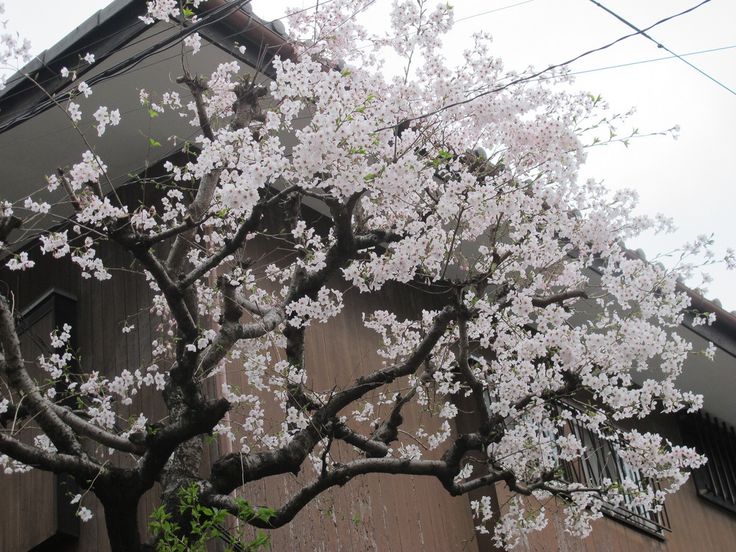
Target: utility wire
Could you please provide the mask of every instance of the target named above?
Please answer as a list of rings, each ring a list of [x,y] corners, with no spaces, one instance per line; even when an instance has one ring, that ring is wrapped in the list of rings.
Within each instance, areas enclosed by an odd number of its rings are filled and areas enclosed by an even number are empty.
[[[185,31],[161,42],[142,53],[123,60],[114,67],[89,79],[87,83],[91,85],[128,73],[133,72],[142,59],[164,51],[179,43],[181,39],[202,27],[188,27]],[[54,98],[55,102],[48,100],[38,104],[24,113],[19,114],[13,119],[0,127],[0,134],[12,127],[42,112],[57,103],[66,99],[67,94]],[[200,19],[199,24],[206,23],[204,26],[218,22],[232,12],[248,4],[253,0],[240,0],[232,11],[215,21],[210,22]],[[292,12],[271,20],[270,22],[281,20],[293,15],[316,8],[316,4]],[[157,60],[151,63],[138,67],[138,69],[144,69],[175,58],[181,54],[177,54]],[[169,27],[137,41],[136,44],[157,35],[170,31],[172,27]],[[246,27],[223,37],[229,39],[247,31]],[[207,11],[215,15],[215,10],[221,11],[233,5],[225,5]],[[19,91],[0,97],[1,101],[26,91]],[[134,44],[126,43],[125,45],[109,54],[118,53]],[[213,43],[208,41],[201,49],[217,46]],[[336,0],[321,0],[319,5],[323,6]],[[89,49],[84,47],[77,50],[77,52]],[[45,81],[54,80],[55,76]],[[44,81],[38,84],[44,85]],[[25,78],[24,74],[21,78]]]
[[[635,30],[639,34],[657,45],[658,48],[663,49],[704,76],[732,94],[736,96],[736,91],[690,62],[683,57],[662,44],[645,31],[649,29],[642,30],[621,16],[595,0],[589,0],[595,5],[602,9],[630,28]],[[706,0],[703,3],[709,2],[711,0]]]
[[[172,55],[158,59],[150,63],[146,64],[138,65],[134,68],[125,71],[126,75],[137,71],[146,69],[179,57],[181,53],[177,53]],[[309,6],[286,14],[269,21],[271,22],[281,20],[286,18],[315,8],[318,6],[324,6],[336,0],[321,0],[318,4],[314,4]],[[22,142],[32,141],[48,135],[65,131],[73,127],[71,126],[63,126],[52,131],[48,131],[33,137],[23,139]],[[352,14],[345,20],[340,23],[338,27],[346,23],[362,11],[374,4],[376,0],[374,0],[362,9]],[[248,31],[247,27],[246,29],[240,29],[223,37],[222,40],[227,40]],[[218,44],[208,40],[202,47],[201,50],[218,46]],[[144,109],[142,108],[135,108],[122,114],[124,115]],[[171,30],[171,26],[154,34],[154,36]],[[112,53],[117,53],[131,45],[127,43],[125,45]],[[21,91],[7,96],[0,97],[0,101],[15,94],[25,92]],[[57,102],[61,102],[65,98],[55,98]],[[0,127],[0,133],[8,129],[4,127]],[[80,51],[88,50],[84,47],[77,50]],[[113,75],[108,78],[113,78],[119,75]],[[336,27],[331,32],[335,32]]]
[[[710,2],[710,0],[704,0],[704,1],[686,10],[663,19],[644,29],[635,28],[636,32],[624,36],[604,46],[588,51],[565,62],[549,66],[545,69],[534,74],[513,81],[495,89],[484,92],[462,101],[447,105],[433,112],[408,119],[408,121],[416,120],[426,118],[439,112],[446,109],[471,102],[480,97],[503,90],[515,84],[527,81],[538,80],[545,80],[554,77],[542,77],[543,74],[549,71],[569,64],[583,57],[610,47],[617,43],[634,36],[641,34],[652,40],[646,34],[647,31],[665,22],[693,11],[706,3]],[[620,64],[568,73],[571,75],[576,75],[642,64],[669,59],[677,58],[681,59],[685,56],[695,55],[729,49],[736,48],[736,45],[722,47],[697,51],[679,55],[672,53],[673,55],[669,56]],[[533,0],[525,0],[525,1],[476,14],[458,20],[455,22],[469,19],[490,13],[518,6],[535,1]],[[176,54],[176,56],[171,56],[147,65],[140,67],[140,69],[149,67],[173,58],[180,54]],[[335,0],[322,0],[322,5],[330,3]],[[105,75],[105,80],[118,75],[114,75]],[[314,8],[316,6],[311,6],[299,11],[299,12]],[[128,68],[124,72],[134,71],[135,69]],[[287,15],[274,19],[275,20],[284,19]],[[227,38],[237,35],[239,32],[229,35]],[[117,52],[130,46],[127,44]],[[204,47],[212,46],[214,44],[208,43]],[[1,133],[7,127],[2,127],[0,130]],[[122,64],[127,63],[128,59],[120,63]],[[243,5],[252,0],[246,0]],[[169,29],[166,29],[157,33],[164,32]],[[86,49],[86,47],[79,50],[80,51]],[[188,30],[192,31],[191,26]],[[135,63],[137,65],[140,60]]]
[[[414,117],[410,117],[403,120],[400,124],[405,124],[414,121],[426,119],[443,111],[456,107],[470,103],[482,97],[490,95],[504,90],[512,86],[536,79],[547,72],[567,66],[576,61],[592,54],[605,50],[627,39],[641,34],[649,30],[666,22],[691,12],[711,1],[709,0],[705,0],[692,7],[662,19],[643,29],[620,37],[617,39],[604,45],[587,51],[563,62],[548,66],[547,68],[526,76],[515,79],[501,86],[481,92],[463,100],[450,103],[433,110]],[[397,125],[392,125],[376,129],[376,132],[386,130],[394,129]]]
[[[475,18],[481,16],[497,12],[527,4],[536,1],[534,0],[526,0],[512,4],[504,6],[490,10],[478,13],[464,17],[454,20],[455,23],[457,23]]]
[[[584,70],[576,71],[568,73],[568,75],[579,75],[607,70],[622,68],[655,62],[680,58],[727,50],[736,48],[736,44],[720,47],[689,52],[678,55],[673,55],[622,63],[618,64]]]
[[[164,51],[176,45],[184,38],[207,26],[218,22],[253,0],[241,0],[232,4],[225,4],[205,18],[201,19],[192,25],[142,51],[120,62],[108,69],[95,75],[86,81],[90,86],[117,76],[126,72],[151,55]],[[0,133],[26,120],[73,96],[73,88],[65,93],[37,104],[32,108],[20,114],[0,127]]]
[[[65,56],[90,52],[94,54],[94,46],[115,36],[140,26],[141,31],[145,31],[148,26],[136,18],[136,21],[102,37],[84,44],[78,48],[71,50],[66,50],[61,53]],[[131,40],[115,50],[114,53],[119,53],[162,34],[170,31],[172,27],[166,27],[142,37]],[[23,73],[24,67],[20,71],[15,73],[6,83],[6,88],[11,89],[18,83],[26,80],[26,74]],[[27,89],[0,95],[0,100],[3,101],[14,96],[27,93]],[[44,53],[48,51],[48,48],[34,57],[40,60],[44,67],[50,69],[49,64],[56,60],[51,60],[47,62],[41,59]],[[197,14],[200,18],[205,17],[212,12],[222,8],[213,7],[202,11]],[[52,76],[36,82],[42,86],[56,79],[57,75]]]
[[[570,76],[584,75],[585,74],[628,67],[668,60],[676,59],[676,56],[663,56],[663,57],[640,60],[595,68],[567,73]],[[679,55],[686,57],[729,50],[736,49],[736,44],[684,53]],[[43,137],[69,130],[72,126],[63,126],[47,132],[18,140],[16,142],[26,143],[27,142],[33,142]],[[123,116],[144,109],[141,107],[123,113]],[[542,76],[535,80],[541,81],[548,80],[555,77],[546,77]],[[308,118],[298,118],[295,120],[305,120]],[[142,66],[137,69],[147,68],[149,66]]]

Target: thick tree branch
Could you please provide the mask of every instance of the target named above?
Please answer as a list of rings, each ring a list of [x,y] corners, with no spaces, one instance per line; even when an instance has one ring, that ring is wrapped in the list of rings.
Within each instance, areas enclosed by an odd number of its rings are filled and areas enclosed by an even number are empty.
[[[344,408],[374,389],[390,383],[401,377],[414,373],[422,363],[442,336],[455,316],[455,309],[446,306],[435,318],[434,324],[414,351],[404,362],[375,372],[369,375],[358,378],[352,386],[333,395],[327,403],[314,413],[310,425],[295,435],[290,443],[277,450],[249,454],[233,453],[223,456],[213,464],[210,482],[216,493],[226,494],[247,482],[270,476],[286,473],[298,473],[303,462],[319,440],[328,433],[330,421]]]
[[[356,460],[344,465],[337,465],[329,472],[302,488],[267,521],[255,517],[247,522],[253,526],[268,529],[281,527],[288,523],[317,496],[331,487],[344,485],[354,478],[365,474],[379,474],[429,476],[437,477],[452,495],[456,496],[477,488],[505,480],[523,491],[532,492],[527,488],[518,486],[510,473],[505,471],[493,473],[466,483],[455,483],[454,478],[457,473],[456,467],[443,460],[418,460],[387,458],[370,458]],[[239,507],[231,497],[219,494],[206,484],[202,496],[202,501],[209,505],[227,510],[235,515],[239,514]]]
[[[220,264],[225,258],[234,253],[241,247],[249,233],[256,230],[267,207],[271,206],[283,198],[296,190],[296,186],[286,188],[268,199],[260,201],[253,209],[252,213],[241,225],[231,239],[227,240],[223,248],[212,255],[202,263],[186,274],[181,277],[178,282],[179,289],[184,289],[190,286],[201,277]]]
[[[188,72],[176,79],[177,83],[184,84],[188,87],[194,99],[199,123],[205,138],[213,142],[215,139],[210,120],[207,114],[203,96],[208,88],[204,78],[200,76],[192,76]]]
[[[212,202],[218,184],[221,170],[216,169],[202,177],[194,199],[188,208],[188,215],[191,220],[199,220],[204,218]],[[196,228],[192,228],[177,235],[177,236],[170,250],[165,263],[166,270],[172,274],[176,274],[183,268],[186,255],[191,247],[196,232]]]
[[[87,479],[93,478],[99,473],[104,472],[105,468],[96,464],[85,457],[57,452],[48,452],[33,446],[23,443],[0,431],[0,451],[14,459],[27,465],[56,473],[68,473],[80,478]]]
[[[184,408],[179,416],[171,423],[151,434],[146,438],[147,451],[141,460],[138,470],[141,479],[144,484],[149,484],[158,479],[166,463],[176,448],[183,443],[197,436],[209,434],[217,423],[222,419],[231,406],[224,398],[206,403],[197,409]]]
[[[485,392],[485,388],[481,382],[476,378],[471,369],[469,362],[469,343],[467,331],[467,325],[468,315],[463,307],[463,311],[457,318],[459,336],[458,351],[458,367],[460,372],[470,387],[477,401],[482,402],[483,393]]]
[[[558,303],[562,304],[566,300],[577,298],[587,298],[588,296],[586,292],[581,290],[571,290],[543,298],[536,297],[531,300],[534,307],[543,308],[552,304]]]
[[[198,332],[197,322],[186,302],[183,294],[172,280],[171,274],[156,256],[146,246],[140,245],[132,234],[120,232],[115,232],[112,236],[116,241],[128,249],[143,266],[147,270],[151,273],[159,288],[164,295],[170,310],[176,321],[179,329],[184,337],[189,341],[196,339]]]
[[[357,250],[361,250],[386,244],[401,241],[404,237],[403,235],[388,231],[380,230],[371,230],[369,231],[355,236],[355,246]]]
[[[268,310],[258,321],[244,325],[238,322],[240,316],[234,319],[225,319],[216,337],[202,354],[198,369],[203,377],[210,373],[226,355],[237,341],[243,339],[254,339],[264,336],[278,327],[285,319],[285,310],[281,306]],[[230,310],[230,315],[235,316],[234,311]]]
[[[74,414],[71,410],[60,405],[51,403],[51,407],[55,413],[75,431],[80,435],[83,435],[102,445],[124,452],[140,455],[146,451],[146,448],[103,429]]]
[[[206,216],[199,220],[192,219],[191,216],[187,216],[184,222],[180,224],[157,233],[146,236],[142,236],[138,237],[138,243],[149,248],[170,238],[175,237],[184,232],[195,228],[199,226],[210,217]]]
[[[349,428],[343,423],[335,422],[334,427],[334,436],[339,439],[365,452],[368,457],[382,458],[388,455],[389,449],[386,443],[373,437],[368,438],[355,432]]]
[[[90,423],[72,412],[68,409],[60,405],[51,403],[51,407],[55,413],[75,431],[80,435],[83,435],[102,445],[115,449],[122,452],[126,452],[138,455],[142,455],[147,450],[144,446],[134,443],[123,437],[111,433],[95,425]]]
[[[371,438],[387,445],[398,439],[398,430],[404,421],[401,412],[402,408],[416,395],[416,386],[403,396],[399,394],[396,399],[395,403],[387,419],[379,426],[375,430]]]

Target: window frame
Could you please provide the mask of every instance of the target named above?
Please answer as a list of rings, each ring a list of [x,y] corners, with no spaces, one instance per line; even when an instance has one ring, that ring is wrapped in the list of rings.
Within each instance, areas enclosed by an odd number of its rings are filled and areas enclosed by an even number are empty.
[[[22,339],[23,334],[31,330],[34,324],[50,314],[52,318],[52,327],[59,328],[68,323],[72,328],[68,345],[73,350],[77,350],[77,300],[74,296],[56,288],[52,288],[41,294],[34,302],[21,311],[17,326],[18,337]],[[80,521],[76,514],[76,507],[70,503],[70,496],[79,493],[79,487],[73,477],[61,474],[54,474],[54,483],[55,507],[54,505],[56,531],[44,541],[32,548],[31,552],[51,551],[63,543],[78,540],[80,535]]]
[[[694,447],[698,453],[706,456],[709,460],[705,465],[693,471],[692,476],[698,496],[732,513],[736,513],[736,431],[734,427],[705,412],[699,412],[694,414],[680,416],[680,430],[684,443]]]

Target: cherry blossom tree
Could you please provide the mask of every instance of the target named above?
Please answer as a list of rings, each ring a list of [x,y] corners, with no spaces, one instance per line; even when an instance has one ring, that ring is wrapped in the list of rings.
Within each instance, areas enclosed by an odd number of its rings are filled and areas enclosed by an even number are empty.
[[[97,253],[110,241],[130,252],[155,293],[150,308],[159,321],[152,363],[107,379],[94,370],[71,374],[70,326],[57,328],[51,337],[55,355],[23,359],[11,297],[0,297],[2,420],[32,419],[39,430],[33,443],[19,438],[16,422],[0,429],[0,460],[7,474],[35,468],[70,475],[103,503],[112,550],[144,549],[135,511],[142,494],[161,482],[164,519],[177,523],[171,530],[186,543],[193,520],[177,507],[183,492],[193,492],[196,503],[263,529],[282,527],[321,493],[367,473],[435,477],[452,496],[504,484],[515,496],[498,518],[488,497],[471,501],[479,532],[491,531],[498,546],[513,547],[524,533],[546,526],[544,502],[554,497],[565,511],[566,530],[584,537],[604,507],[634,496],[640,507],[654,512],[704,458],[653,433],[612,429],[616,422],[700,407],[702,398],[678,389],[677,380],[692,347],[676,334],[690,300],[677,281],[678,271],[644,261],[628,252],[622,242],[645,230],[666,227],[665,221],[634,215],[635,193],[610,192],[597,182],[577,179],[587,148],[618,123],[598,97],[571,91],[565,68],[546,72],[544,81],[505,70],[482,32],[454,67],[442,55],[442,37],[453,25],[452,7],[419,0],[394,1],[389,29],[364,29],[357,16],[371,0],[334,0],[315,10],[296,11],[290,19],[293,54],[273,59],[273,80],[248,78],[236,60],[213,68],[211,75],[182,74],[177,89],[129,91],[157,116],[183,116],[200,129],[183,160],[167,160],[161,197],[149,204],[126,204],[108,190],[105,161],[91,148],[47,179],[48,190],[63,189],[75,212],[63,228],[38,235],[44,255],[71,259],[86,277],[116,281]],[[311,329],[351,308],[354,295],[378,296],[388,285],[400,285],[428,300],[408,318],[386,308],[363,312],[363,325],[378,335],[381,362],[347,385],[324,390],[312,386],[305,339]],[[653,484],[644,490],[634,481],[603,481],[592,487],[565,478],[560,466],[589,454],[579,437],[564,429],[571,416],[602,439],[615,439],[622,458]],[[83,113],[74,96],[94,96],[94,87],[76,79],[75,68],[62,69],[74,93],[58,104],[78,130],[91,121],[99,137],[126,122],[112,105]],[[231,494],[260,479],[304,470],[313,477],[284,504],[249,505]],[[28,211],[45,213],[53,206],[37,196],[1,205],[7,270],[34,270],[26,251],[12,249],[11,231]],[[151,0],[144,21],[179,21],[184,30],[196,27],[199,1]],[[138,393],[160,393],[169,415],[161,420],[121,417],[119,410]],[[246,377],[246,389],[224,385],[215,398],[204,388],[219,372],[235,367]],[[203,438],[214,434],[233,443],[233,451],[203,466]],[[250,255],[265,240],[278,240],[288,253],[268,265]],[[472,431],[461,433],[454,428],[461,400],[475,411]],[[3,62],[27,55],[27,46],[3,36]],[[407,426],[401,413],[419,407],[433,415],[427,425]],[[182,38],[186,55],[196,55],[202,43],[193,31]],[[329,452],[341,441],[352,459],[337,463]],[[82,519],[92,516],[83,495],[72,498]],[[702,237],[686,253],[705,252],[711,242]],[[110,461],[116,454],[135,458],[127,468]],[[28,363],[37,363],[46,379],[30,377]],[[572,398],[588,406],[580,412],[565,407]],[[95,63],[93,51],[79,63]]]

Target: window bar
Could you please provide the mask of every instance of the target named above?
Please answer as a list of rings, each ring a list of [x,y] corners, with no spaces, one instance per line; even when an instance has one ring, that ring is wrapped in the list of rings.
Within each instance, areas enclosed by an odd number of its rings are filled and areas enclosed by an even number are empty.
[[[572,462],[564,462],[563,470],[569,480],[589,485],[596,485],[601,483],[604,477],[620,482],[626,477],[632,481],[644,491],[650,488],[657,490],[658,486],[655,481],[643,478],[639,472],[629,467],[618,454],[617,440],[613,438],[602,438],[573,418],[566,421],[566,430],[578,438],[589,453]],[[612,517],[660,537],[665,530],[669,531],[669,518],[665,506],[658,512],[648,512],[642,506],[634,505],[634,495],[625,492],[623,502],[618,506],[604,505],[604,511]],[[558,408],[578,410],[574,405],[566,404]]]
[[[713,448],[717,459],[715,462],[723,483],[723,494],[722,498],[728,502],[732,503],[736,503],[736,491],[733,487],[734,482],[729,478],[728,470],[729,460],[722,449],[721,442],[724,436],[718,430],[717,421],[706,414],[706,419],[708,420],[709,432],[713,441]]]
[[[719,425],[716,418],[716,427],[721,438],[719,439],[722,455],[725,461],[724,465],[726,476],[730,484],[731,492],[731,503],[736,505],[736,466],[734,461],[736,458],[736,452],[733,440],[726,423],[721,420]]]
[[[698,413],[697,418],[689,418],[687,424],[694,442],[699,453],[703,454],[707,456],[709,451],[703,432],[699,427],[703,425],[701,413]],[[704,492],[716,496],[716,490],[715,485],[716,477],[712,461],[709,460],[704,467],[697,471],[699,475],[702,475],[702,485],[698,489],[701,494]],[[695,423],[696,420],[701,423]]]
[[[710,467],[709,471],[712,475],[711,482],[714,496],[723,499],[725,498],[724,483],[720,470],[717,464],[718,459],[715,454],[710,428],[709,419],[701,414],[699,417],[701,421],[701,426],[699,429],[698,434],[702,436],[704,440],[704,451],[710,460],[705,465]]]

